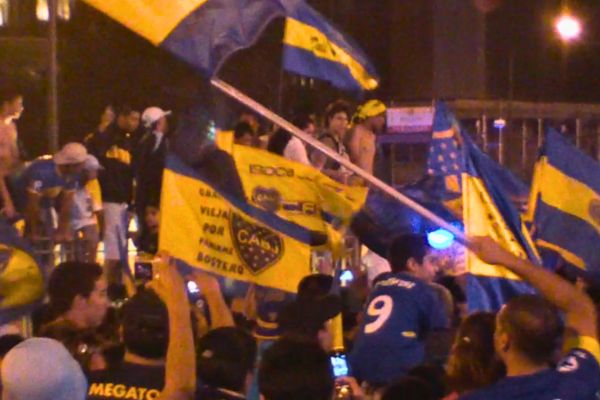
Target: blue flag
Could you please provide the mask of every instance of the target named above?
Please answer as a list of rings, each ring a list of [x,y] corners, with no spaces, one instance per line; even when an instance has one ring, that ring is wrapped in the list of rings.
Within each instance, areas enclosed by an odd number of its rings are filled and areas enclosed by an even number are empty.
[[[539,256],[526,229],[519,212],[508,195],[504,190],[502,182],[503,175],[498,173],[497,164],[469,141],[465,141],[466,170],[463,176],[463,216],[465,231],[468,236],[489,236],[518,257],[529,259],[539,264]],[[532,288],[517,276],[503,267],[486,264],[470,252],[467,252],[467,303],[470,311],[484,310],[489,311],[496,311],[514,295],[533,292]]]
[[[339,88],[351,91],[371,90],[377,88],[379,79],[374,68],[360,48],[338,30],[321,15],[307,4],[299,1],[291,9],[286,21],[284,40],[284,53],[283,66],[286,70],[307,76],[328,81]]]
[[[30,313],[36,305],[42,301],[45,293],[45,281],[42,269],[35,257],[29,244],[26,240],[19,236],[15,228],[4,221],[0,219],[0,324],[6,323]]]
[[[600,252],[597,247],[600,242],[600,164],[583,152],[578,149],[559,133],[554,130],[550,130],[535,169],[530,205],[530,215],[533,216],[534,236],[537,246],[558,253],[565,261],[576,267],[582,272],[593,275],[596,279],[600,278]]]

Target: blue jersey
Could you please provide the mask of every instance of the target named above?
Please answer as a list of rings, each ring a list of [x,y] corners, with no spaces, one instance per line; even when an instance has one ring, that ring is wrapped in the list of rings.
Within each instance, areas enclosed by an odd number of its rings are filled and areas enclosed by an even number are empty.
[[[422,363],[425,356],[425,335],[433,330],[447,328],[448,324],[444,306],[433,288],[423,281],[406,273],[385,273],[378,276],[368,300],[362,325],[349,359],[354,377],[376,384],[385,384],[403,375],[411,368]]]
[[[57,197],[63,190],[75,190],[77,183],[75,177],[65,177],[60,175],[56,165],[52,159],[48,157],[40,157],[27,166],[23,174],[19,177],[17,185],[20,191],[25,192],[25,191],[38,194],[43,197],[42,206],[47,207],[51,206],[51,201]],[[19,194],[21,206],[24,206],[27,197],[25,193]]]
[[[476,391],[460,397],[460,400],[546,400],[593,400],[600,399],[600,368],[597,358],[588,350],[581,348],[575,348],[569,352],[565,358],[559,363],[555,369],[549,369],[533,374],[524,376],[508,377],[485,389]],[[596,349],[598,348],[597,342],[594,341]]]

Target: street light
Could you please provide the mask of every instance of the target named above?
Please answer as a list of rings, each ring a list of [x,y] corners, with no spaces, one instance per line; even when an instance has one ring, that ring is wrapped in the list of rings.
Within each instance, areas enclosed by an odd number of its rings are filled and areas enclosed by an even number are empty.
[[[564,14],[555,19],[555,29],[562,41],[566,42],[570,42],[578,39],[581,35],[582,31],[582,27],[581,23],[579,19],[571,15]]]

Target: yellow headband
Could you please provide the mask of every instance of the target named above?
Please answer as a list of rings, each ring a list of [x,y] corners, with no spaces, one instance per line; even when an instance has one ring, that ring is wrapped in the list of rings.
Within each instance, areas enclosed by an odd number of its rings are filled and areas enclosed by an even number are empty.
[[[357,109],[356,116],[361,119],[365,120],[364,119],[382,114],[386,111],[386,107],[383,102],[375,99],[368,101]]]

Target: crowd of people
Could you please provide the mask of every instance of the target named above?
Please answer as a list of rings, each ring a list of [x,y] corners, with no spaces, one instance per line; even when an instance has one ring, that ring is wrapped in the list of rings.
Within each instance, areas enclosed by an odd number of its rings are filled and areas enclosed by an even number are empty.
[[[34,323],[31,335],[24,335],[20,320],[0,327],[0,353],[2,400],[114,399],[301,400],[356,399],[410,400],[533,399],[592,400],[600,397],[600,349],[593,287],[573,283],[513,255],[488,238],[471,238],[467,248],[487,263],[502,265],[537,289],[539,295],[514,296],[497,314],[465,312],[465,281],[440,275],[434,252],[423,235],[403,232],[391,241],[385,266],[375,273],[353,265],[354,279],[341,285],[339,275],[322,269],[300,281],[296,295],[250,284],[243,294],[229,295],[218,278],[199,270],[183,277],[169,256],[158,250],[158,233],[162,172],[172,139],[169,127],[170,112],[154,106],[141,111],[127,106],[104,109],[98,127],[81,142],[66,143],[56,154],[27,161],[22,159],[15,122],[24,108],[20,92],[3,88],[0,94],[0,192],[3,219],[12,223],[22,217],[26,223],[22,234],[32,243],[40,259],[48,258],[57,244],[65,248],[66,260],[48,267],[47,300],[27,317]],[[385,104],[372,99],[354,110],[342,100],[327,106],[321,124],[315,114],[294,115],[293,124],[370,173],[379,174],[376,137],[385,126]],[[348,170],[281,129],[263,135],[256,115],[244,112],[232,127],[235,144],[259,147],[318,169],[341,183],[360,183]],[[126,267],[129,219],[136,218],[138,227],[134,240],[140,254],[148,254],[152,261],[139,264],[150,268],[132,277]],[[98,243],[103,242],[104,265],[98,264]],[[335,337],[342,334],[343,347]]]

